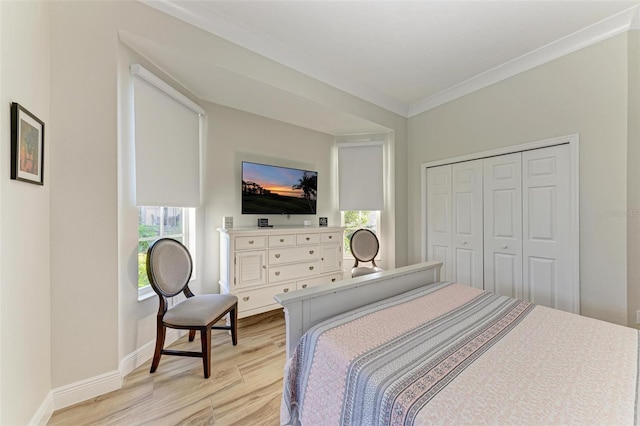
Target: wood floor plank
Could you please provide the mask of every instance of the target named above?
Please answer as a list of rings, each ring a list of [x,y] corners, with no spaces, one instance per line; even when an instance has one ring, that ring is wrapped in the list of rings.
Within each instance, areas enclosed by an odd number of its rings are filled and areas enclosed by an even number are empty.
[[[67,425],[247,425],[265,426],[279,425],[279,412],[282,387],[282,377],[285,360],[285,339],[284,316],[281,310],[239,320],[238,327],[238,346],[232,346],[229,332],[213,330],[212,335],[212,351],[211,378],[204,380],[201,359],[162,355],[157,372],[149,373],[150,361],[146,362],[127,376],[121,389],[73,406],[54,412],[48,424],[52,426]],[[191,343],[185,335],[171,346],[175,349],[200,351],[200,341],[198,337]]]

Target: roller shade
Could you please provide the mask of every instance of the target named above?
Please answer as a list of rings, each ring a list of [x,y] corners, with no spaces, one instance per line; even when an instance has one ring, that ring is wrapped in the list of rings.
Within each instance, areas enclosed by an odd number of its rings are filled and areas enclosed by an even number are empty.
[[[198,207],[200,203],[200,115],[204,115],[204,110],[140,65],[131,65],[131,71],[133,75],[134,103],[136,190],[136,206]]]
[[[339,191],[339,207],[340,211],[355,210],[382,211],[384,207],[383,153],[384,142],[347,142],[338,144],[338,169]]]

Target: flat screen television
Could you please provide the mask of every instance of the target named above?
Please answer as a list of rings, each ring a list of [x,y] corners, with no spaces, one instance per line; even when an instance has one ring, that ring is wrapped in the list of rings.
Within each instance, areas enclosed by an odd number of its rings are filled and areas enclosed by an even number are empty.
[[[242,161],[242,214],[284,214],[289,215],[302,214],[309,215],[316,214],[317,194],[317,172],[305,170]]]

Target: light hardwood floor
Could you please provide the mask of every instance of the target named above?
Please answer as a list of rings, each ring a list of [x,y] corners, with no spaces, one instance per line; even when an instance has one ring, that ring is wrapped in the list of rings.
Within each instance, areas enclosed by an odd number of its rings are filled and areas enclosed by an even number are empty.
[[[150,360],[127,376],[121,389],[82,403],[55,412],[47,425],[210,425],[279,425],[279,413],[285,357],[285,339],[284,314],[279,310],[239,320],[238,343],[234,348],[228,332],[212,330],[212,349],[211,378],[203,379],[202,359],[163,355],[157,371],[153,374],[149,374]],[[195,342],[188,342],[186,335],[171,346],[184,350],[200,351],[200,341],[197,333]]]

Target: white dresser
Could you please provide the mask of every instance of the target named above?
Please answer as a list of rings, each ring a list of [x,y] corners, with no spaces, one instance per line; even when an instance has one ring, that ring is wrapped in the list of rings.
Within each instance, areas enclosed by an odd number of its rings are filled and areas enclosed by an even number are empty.
[[[239,301],[239,318],[245,317],[279,308],[273,297],[277,294],[342,280],[343,272],[343,227],[276,227],[274,228],[261,228],[217,229],[220,233],[220,291],[224,294],[235,294]]]

